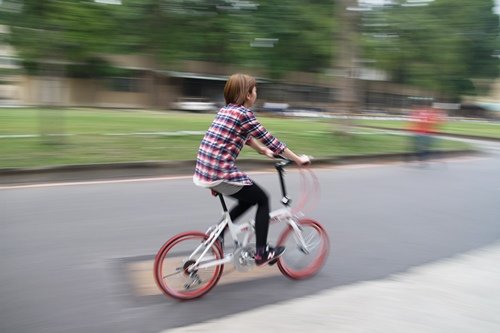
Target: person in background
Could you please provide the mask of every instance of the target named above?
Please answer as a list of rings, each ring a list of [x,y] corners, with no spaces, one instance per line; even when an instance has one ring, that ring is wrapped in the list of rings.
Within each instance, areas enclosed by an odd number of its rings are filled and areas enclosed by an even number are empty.
[[[431,154],[434,141],[434,136],[444,121],[444,116],[441,111],[428,105],[422,105],[414,104],[414,105],[410,114],[410,122],[409,129],[412,133],[412,149],[415,159],[422,163],[423,163],[429,159]]]

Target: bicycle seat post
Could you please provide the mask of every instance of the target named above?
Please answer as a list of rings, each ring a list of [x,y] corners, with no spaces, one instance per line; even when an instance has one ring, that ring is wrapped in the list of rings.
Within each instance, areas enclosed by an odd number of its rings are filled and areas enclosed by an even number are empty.
[[[220,193],[218,193],[217,196],[219,197],[221,204],[223,208],[224,213],[227,213],[228,211],[225,201],[222,194]]]
[[[215,196],[219,197],[222,207],[224,212],[227,213],[228,211],[225,201],[222,194],[221,193],[216,191],[216,190],[211,189],[211,192],[213,196]]]

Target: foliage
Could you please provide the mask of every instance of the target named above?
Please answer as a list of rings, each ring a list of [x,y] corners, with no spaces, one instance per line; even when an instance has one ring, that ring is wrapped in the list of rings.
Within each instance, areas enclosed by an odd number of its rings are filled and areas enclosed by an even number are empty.
[[[41,1],[37,0],[10,0],[10,2],[19,2],[21,10],[6,17],[7,22],[12,26],[11,42],[16,48],[23,59],[33,61],[42,59],[49,60],[81,61],[100,51],[109,43],[108,34],[113,28],[110,22],[107,10],[98,4],[91,0],[74,1],[50,0]]]
[[[21,63],[28,73],[34,75],[67,75],[81,77],[92,77],[101,76],[106,70],[107,64],[97,57],[98,53],[105,52],[110,44],[111,34],[115,29],[107,9],[92,0],[71,1],[63,0],[4,0],[0,9],[1,19],[11,27],[10,42],[16,49],[16,51],[21,58]],[[4,10],[9,8],[14,10]]]
[[[12,27],[11,41],[18,51],[27,69],[40,72],[56,69],[47,64],[56,61],[64,74],[83,76],[90,72],[105,76],[107,64],[97,61],[98,56],[105,53],[153,55],[159,64],[166,66],[180,60],[200,60],[265,69],[270,76],[277,77],[289,71],[324,72],[332,66],[335,50],[334,32],[339,29],[335,21],[335,11],[345,10],[339,1],[324,0],[121,0],[118,6],[92,0],[2,0],[0,4],[0,20]],[[376,61],[374,66],[389,72],[394,82],[419,86],[456,99],[460,95],[475,92],[470,79],[496,77],[498,73],[498,59],[492,56],[498,48],[499,18],[492,12],[493,0],[393,0],[363,13],[360,29],[363,46],[363,58]],[[65,64],[72,64],[69,70]]]
[[[192,0],[188,1],[172,0],[130,0],[125,2],[117,10],[118,25],[125,30],[121,48],[126,51],[139,49],[157,56],[161,62],[166,63],[186,59],[243,65],[269,69],[269,74],[278,74],[288,70],[320,71],[328,67],[331,55],[332,1],[285,1],[273,0],[257,2],[247,1],[224,1]]]
[[[270,74],[278,75],[288,70],[322,71],[329,66],[331,55],[332,16],[333,0],[287,1],[271,0],[267,1],[203,0],[123,0],[120,5],[111,5],[88,0],[77,1],[71,0],[5,0],[1,7],[17,7],[17,11],[10,12],[0,11],[0,17],[13,27],[11,42],[18,50],[25,63],[36,69],[33,63],[49,59],[61,63],[84,63],[91,70],[96,55],[104,53],[130,53],[151,54],[161,63],[166,64],[180,60],[190,59],[267,68]],[[255,40],[268,42],[258,44]]]
[[[498,59],[493,56],[498,47],[499,20],[492,10],[494,0],[437,0],[405,2],[401,0],[394,4],[382,7],[365,14],[364,35],[365,57],[376,59],[378,66],[391,73],[393,82],[416,85],[456,98],[461,95],[474,93],[474,87],[469,79],[481,77],[496,77],[498,73]]]

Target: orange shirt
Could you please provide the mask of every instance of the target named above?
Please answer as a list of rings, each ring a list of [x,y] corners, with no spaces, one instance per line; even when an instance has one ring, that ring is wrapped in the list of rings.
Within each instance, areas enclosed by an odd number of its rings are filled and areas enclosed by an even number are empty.
[[[421,108],[419,109],[415,109],[411,114],[409,130],[418,133],[426,134],[427,133],[435,133],[437,125],[441,122],[440,118],[438,114],[437,110],[430,108]]]

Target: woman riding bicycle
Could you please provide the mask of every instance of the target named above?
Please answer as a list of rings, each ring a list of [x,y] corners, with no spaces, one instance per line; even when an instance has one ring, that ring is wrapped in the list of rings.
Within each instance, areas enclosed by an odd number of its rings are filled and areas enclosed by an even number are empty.
[[[265,129],[259,122],[250,109],[255,103],[257,96],[256,79],[250,76],[242,74],[234,74],[227,81],[224,88],[224,95],[226,106],[220,109],[200,144],[197,156],[197,161],[193,180],[196,185],[210,189],[238,200],[237,204],[230,210],[230,217],[233,222],[254,205],[258,205],[255,220],[256,247],[255,264],[260,265],[270,262],[282,255],[285,250],[284,246],[274,248],[267,245],[267,238],[269,226],[269,198],[265,191],[235,166],[235,162],[243,146],[247,144],[258,152],[271,158],[275,155],[281,155],[299,165],[310,164],[308,156],[298,156]]]

